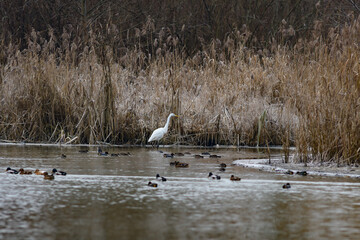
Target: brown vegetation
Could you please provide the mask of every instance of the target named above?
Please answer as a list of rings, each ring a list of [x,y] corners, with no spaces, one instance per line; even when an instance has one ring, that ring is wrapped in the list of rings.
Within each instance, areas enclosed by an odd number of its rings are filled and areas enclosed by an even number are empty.
[[[174,26],[166,16],[167,10],[179,6],[170,6],[161,1],[157,3],[164,7],[164,15],[156,19],[147,14],[141,12],[142,19],[136,27],[124,20],[131,15],[131,0],[123,16],[114,15],[114,8],[105,8],[113,1],[102,1],[91,13],[84,14],[84,5],[79,5],[82,22],[69,13],[68,17],[79,27],[60,27],[65,18],[58,17],[58,21],[49,25],[44,29],[13,31],[13,27],[27,25],[16,22],[15,18],[3,23],[0,56],[0,87],[1,97],[0,120],[0,135],[1,139],[56,142],[62,129],[71,138],[77,136],[76,142],[86,143],[107,142],[119,144],[145,144],[152,130],[165,124],[166,117],[171,112],[179,114],[180,118],[172,123],[171,132],[163,142],[170,143],[205,145],[223,144],[244,145],[271,145],[280,144],[286,146],[297,145],[297,160],[305,162],[311,160],[331,160],[349,164],[360,162],[360,48],[360,21],[353,15],[343,15],[342,22],[335,25],[325,14],[329,9],[312,1],[301,1],[290,7],[292,1],[258,1],[259,5],[271,2],[268,8],[255,8],[263,12],[254,19],[267,19],[271,24],[240,21],[234,12],[227,15],[226,21],[219,17],[225,15],[227,8],[215,8],[217,1],[201,1],[205,16],[198,14],[198,18],[211,25],[206,32],[203,28],[192,29],[195,19],[178,18],[175,14],[178,10],[174,9]],[[302,2],[312,3],[312,11],[304,17],[311,29],[302,30],[296,25],[299,20],[296,14],[304,13],[307,8]],[[282,14],[270,14],[265,11],[275,11],[273,3],[288,4],[288,22]],[[220,24],[231,24],[237,21],[248,25],[226,27]],[[139,12],[156,11],[141,5]],[[43,15],[44,20],[55,21],[51,16]],[[43,26],[41,22],[32,23],[35,27]],[[33,7],[32,11],[46,11]],[[322,20],[314,21],[322,13]],[[189,7],[184,0],[180,5]],[[189,21],[192,25],[180,21]]]

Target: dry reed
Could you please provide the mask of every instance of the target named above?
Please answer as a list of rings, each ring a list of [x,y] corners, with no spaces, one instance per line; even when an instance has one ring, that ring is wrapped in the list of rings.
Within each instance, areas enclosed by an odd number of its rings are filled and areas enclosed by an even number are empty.
[[[77,143],[109,142],[119,144],[145,144],[152,130],[163,125],[169,112],[180,113],[180,118],[172,122],[171,133],[164,139],[164,143],[207,145],[223,144],[242,145],[284,145],[285,149],[291,145],[297,145],[297,161],[336,161],[340,164],[360,163],[360,51],[359,47],[360,31],[360,20],[354,20],[352,24],[341,29],[331,29],[326,39],[316,34],[309,40],[299,40],[293,49],[273,42],[271,51],[264,50],[257,52],[244,47],[247,40],[237,29],[223,42],[215,40],[192,57],[187,57],[177,46],[179,39],[170,32],[161,33],[156,41],[148,40],[147,44],[154,47],[153,54],[142,52],[141,30],[138,34],[139,44],[132,49],[126,49],[123,57],[116,59],[114,43],[99,43],[101,36],[90,31],[86,42],[80,43],[70,40],[69,33],[64,32],[62,38],[57,40],[49,29],[49,40],[44,39],[34,31],[28,39],[27,48],[21,52],[15,44],[6,45],[6,61],[2,61],[0,68],[1,107],[0,112],[0,135],[2,139],[34,141],[55,141],[62,129],[70,139],[78,136]],[[109,24],[109,32],[113,31]],[[153,31],[147,26],[148,31]]]

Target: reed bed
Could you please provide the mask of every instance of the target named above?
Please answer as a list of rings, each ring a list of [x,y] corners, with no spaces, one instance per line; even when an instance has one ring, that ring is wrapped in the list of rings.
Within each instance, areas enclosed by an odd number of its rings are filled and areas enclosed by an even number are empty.
[[[112,42],[98,42],[101,37],[90,31],[87,40],[83,42],[72,40],[65,31],[61,39],[54,38],[50,28],[47,41],[34,31],[28,38],[26,50],[22,50],[15,44],[3,45],[0,75],[1,106],[0,111],[0,137],[7,140],[45,142],[57,142],[63,129],[68,140],[73,139],[75,143],[146,144],[151,132],[156,128],[163,126],[170,111],[179,114],[180,118],[172,121],[170,132],[162,142],[169,143],[210,146],[215,145],[279,145],[288,146],[295,145],[297,150],[296,161],[335,161],[341,164],[360,164],[360,48],[360,19],[340,29],[332,28],[325,38],[315,32],[309,40],[301,39],[292,47],[273,42],[270,49],[255,50],[244,47],[246,33],[235,30],[225,41],[214,40],[191,58],[176,47],[178,39],[170,34],[159,39],[162,45],[152,42],[148,43],[154,48],[154,54],[143,52],[141,44],[125,50],[121,58],[114,54],[116,47]]]

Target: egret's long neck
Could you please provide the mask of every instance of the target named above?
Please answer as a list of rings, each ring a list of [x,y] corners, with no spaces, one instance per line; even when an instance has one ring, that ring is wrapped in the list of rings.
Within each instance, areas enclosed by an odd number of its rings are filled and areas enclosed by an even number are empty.
[[[169,115],[167,119],[167,121],[164,127],[164,128],[167,133],[169,125],[171,117],[171,115]]]

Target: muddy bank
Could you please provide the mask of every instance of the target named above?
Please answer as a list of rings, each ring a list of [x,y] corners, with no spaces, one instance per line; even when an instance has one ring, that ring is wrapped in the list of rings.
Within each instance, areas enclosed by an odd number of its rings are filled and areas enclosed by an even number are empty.
[[[277,173],[290,174],[298,174],[306,172],[307,175],[333,177],[342,177],[355,178],[360,179],[360,169],[359,165],[347,166],[339,166],[335,163],[327,162],[321,164],[319,163],[308,163],[306,167],[304,164],[288,163],[284,163],[282,159],[271,159],[270,164],[268,159],[251,159],[241,160],[242,159],[233,161],[233,165],[241,166],[247,168],[260,169],[258,170]]]

